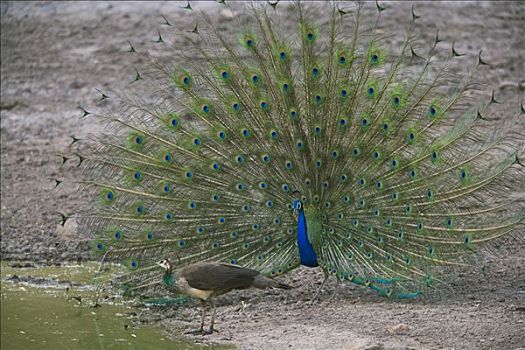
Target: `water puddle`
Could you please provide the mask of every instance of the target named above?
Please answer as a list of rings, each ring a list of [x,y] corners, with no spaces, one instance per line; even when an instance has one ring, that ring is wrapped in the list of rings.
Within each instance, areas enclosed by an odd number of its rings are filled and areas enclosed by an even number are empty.
[[[2,262],[1,301],[1,348],[12,350],[54,349],[59,350],[84,349],[88,350],[98,349],[109,350],[132,349],[218,349],[231,349],[231,347],[208,345],[197,345],[187,342],[174,342],[161,335],[160,331],[152,326],[134,326],[130,314],[134,312],[130,306],[105,304],[101,307],[92,307],[94,292],[90,283],[98,265],[92,264],[70,266],[17,268],[8,266],[7,262]]]

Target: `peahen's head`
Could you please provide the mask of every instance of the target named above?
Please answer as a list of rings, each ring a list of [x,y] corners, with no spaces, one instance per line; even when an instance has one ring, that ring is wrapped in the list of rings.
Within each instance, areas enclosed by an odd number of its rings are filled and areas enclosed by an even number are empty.
[[[171,273],[172,269],[172,264],[169,259],[164,259],[160,261],[159,260],[158,265],[163,268],[164,268],[167,273]]]

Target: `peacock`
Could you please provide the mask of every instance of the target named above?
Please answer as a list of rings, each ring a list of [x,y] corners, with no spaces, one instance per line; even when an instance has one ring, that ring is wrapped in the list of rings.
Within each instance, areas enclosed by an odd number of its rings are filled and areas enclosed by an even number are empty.
[[[131,45],[129,51],[149,62],[136,70],[136,84],[145,84],[150,97],[103,93],[102,98],[118,101],[118,111],[84,112],[85,117],[104,124],[104,130],[87,142],[75,142],[73,152],[80,158],[78,180],[91,203],[78,215],[82,229],[92,236],[91,249],[102,261],[118,261],[127,268],[112,281],[132,295],[146,294],[163,283],[158,260],[178,261],[176,268],[200,262],[221,262],[254,269],[269,277],[281,276],[301,266],[320,267],[326,276],[364,286],[384,297],[413,298],[447,284],[446,267],[466,264],[485,243],[523,227],[524,215],[511,192],[524,188],[524,169],[521,160],[524,131],[507,129],[503,120],[498,127],[493,121],[504,102],[475,80],[475,73],[490,66],[480,51],[472,65],[462,52],[436,35],[429,41],[418,38],[417,29],[422,20],[414,8],[408,14],[404,37],[380,29],[386,8],[376,2],[372,9],[361,3],[286,4],[273,2],[244,5],[244,11],[233,19],[238,22],[237,36],[227,35],[204,13],[195,27],[176,30],[166,17],[163,29],[185,39],[170,51],[166,32],[159,30],[156,49],[174,52],[179,61],[142,51]],[[319,6],[328,19],[315,19]],[[391,40],[399,43],[396,50],[386,49]]]

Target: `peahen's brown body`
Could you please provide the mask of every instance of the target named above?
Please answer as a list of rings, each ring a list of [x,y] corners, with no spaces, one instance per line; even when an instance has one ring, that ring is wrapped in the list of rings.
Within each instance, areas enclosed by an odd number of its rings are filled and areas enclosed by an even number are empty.
[[[165,271],[162,279],[164,285],[168,290],[173,292],[187,295],[202,300],[202,316],[200,328],[195,332],[208,334],[214,332],[215,307],[213,301],[214,297],[224,294],[236,289],[245,289],[252,288],[263,289],[270,288],[291,289],[291,287],[285,284],[272,279],[260,274],[258,271],[234,265],[216,262],[205,262],[189,265],[181,268],[175,272],[172,264],[167,258],[158,263]],[[205,331],[204,326],[206,307],[207,302],[211,305],[212,313],[209,330]]]

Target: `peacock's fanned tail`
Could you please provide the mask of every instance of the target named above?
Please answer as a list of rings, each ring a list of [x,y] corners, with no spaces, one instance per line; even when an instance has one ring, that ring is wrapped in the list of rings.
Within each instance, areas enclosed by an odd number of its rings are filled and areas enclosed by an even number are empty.
[[[97,116],[107,125],[107,132],[95,138],[93,145],[82,152],[83,183],[98,202],[81,216],[83,225],[96,236],[92,250],[108,261],[122,261],[130,270],[118,279],[131,288],[149,287],[159,282],[162,271],[154,263],[166,257],[180,264],[206,260],[220,260],[258,269],[267,275],[280,275],[300,265],[297,243],[297,221],[292,214],[292,202],[298,197],[306,210],[315,217],[319,226],[316,237],[310,237],[322,268],[340,279],[368,286],[383,295],[414,297],[440,279],[433,271],[435,266],[457,264],[479,244],[508,233],[524,222],[513,203],[512,192],[524,186],[523,166],[518,159],[523,135],[518,132],[502,132],[487,121],[499,111],[496,98],[474,99],[480,95],[471,73],[483,66],[481,57],[468,73],[458,75],[456,66],[467,64],[464,58],[437,37],[425,44],[415,34],[420,19],[414,13],[399,44],[398,51],[387,52],[379,26],[382,13],[370,16],[359,4],[343,11],[345,4],[323,5],[330,18],[325,24],[316,23],[306,6],[296,4],[292,15],[282,16],[279,7],[252,5],[241,18],[250,25],[239,25],[238,37],[227,37],[207,17],[190,33],[175,33],[187,36],[186,46],[175,50],[182,64],[150,57],[150,67],[136,73],[159,97],[154,103],[128,99],[120,112]],[[294,36],[284,36],[284,23],[298,25]]]

